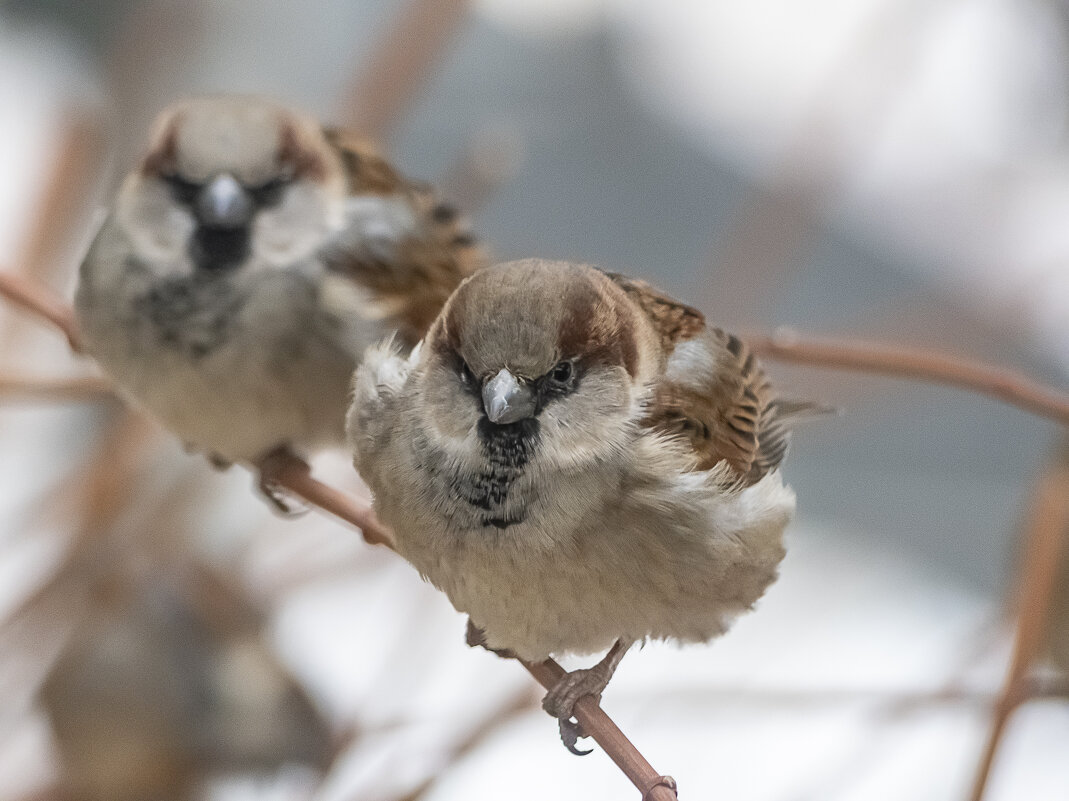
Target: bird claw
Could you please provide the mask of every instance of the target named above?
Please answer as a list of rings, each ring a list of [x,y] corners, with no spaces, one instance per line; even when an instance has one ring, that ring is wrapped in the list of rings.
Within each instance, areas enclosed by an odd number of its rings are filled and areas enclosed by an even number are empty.
[[[549,714],[558,719],[561,740],[570,753],[580,756],[588,755],[592,750],[583,750],[576,747],[578,739],[587,737],[581,726],[574,718],[573,712],[576,704],[580,699],[588,695],[600,702],[601,694],[607,683],[607,678],[602,671],[595,668],[574,670],[562,677],[555,687],[547,693],[542,702],[543,709]]]
[[[271,506],[277,512],[282,516],[289,519],[293,519],[301,517],[308,513],[309,508],[293,500],[285,494],[284,490],[276,485],[267,477],[261,474],[258,484],[258,488],[262,496]]]
[[[593,752],[593,749],[582,750],[576,747],[578,740],[588,736],[583,730],[581,724],[571,719],[558,719],[561,740],[569,752],[578,756],[583,756],[588,755]]]
[[[608,682],[604,672],[595,668],[578,669],[565,674],[552,689],[547,693],[542,702],[543,709],[550,715],[563,721],[572,718],[574,707],[580,698],[590,695],[600,702],[601,694]]]
[[[584,755],[590,752],[580,750],[575,747],[577,740],[588,735],[583,732],[581,724],[575,721],[574,709],[579,700],[588,696],[600,703],[602,693],[611,679],[620,661],[630,646],[630,642],[618,640],[600,662],[590,668],[578,669],[565,673],[542,700],[543,709],[549,714],[558,719],[562,742],[572,754]]]
[[[305,471],[311,471],[306,462],[295,456],[284,446],[283,446],[262,457],[256,463],[259,473],[258,488],[261,494],[280,515],[287,518],[295,518],[304,516],[310,508],[294,501],[279,484],[276,478],[284,467],[288,467],[295,463]]]

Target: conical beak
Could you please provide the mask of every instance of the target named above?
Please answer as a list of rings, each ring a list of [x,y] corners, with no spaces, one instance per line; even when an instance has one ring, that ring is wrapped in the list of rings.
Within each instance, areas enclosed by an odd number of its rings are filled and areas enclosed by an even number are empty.
[[[204,186],[196,200],[196,214],[200,223],[211,228],[241,228],[249,223],[253,212],[253,202],[241,184],[231,175],[224,173],[217,176]]]
[[[534,416],[536,409],[536,401],[534,393],[530,386],[520,382],[511,372],[503,368],[483,385],[482,396],[484,409],[489,420],[496,424],[503,425],[513,423]]]

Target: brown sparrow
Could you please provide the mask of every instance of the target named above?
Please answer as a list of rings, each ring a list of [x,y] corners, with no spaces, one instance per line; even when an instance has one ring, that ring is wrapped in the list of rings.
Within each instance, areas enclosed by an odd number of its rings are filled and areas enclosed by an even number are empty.
[[[483,261],[458,213],[426,188],[399,175],[370,145],[260,97],[214,96],[188,99],[165,110],[158,119],[147,155],[128,177],[81,267],[75,307],[87,348],[128,395],[194,448],[208,453],[216,462],[254,461],[281,448],[302,450],[344,442],[344,418],[351,375],[365,346],[394,331],[401,343],[415,344],[455,287]]]
[[[598,666],[569,673],[544,699],[544,709],[560,719],[562,737],[571,751],[580,732],[570,720],[574,704],[583,695],[599,696],[629,645],[653,638],[702,643],[723,633],[737,615],[751,608],[774,579],[784,552],[782,536],[796,502],[778,471],[787,449],[789,420],[807,407],[778,400],[759,365],[738,338],[707,325],[701,313],[636,280],[569,263],[525,259],[483,270],[461,284],[419,345],[407,358],[389,343],[369,350],[354,379],[355,395],[347,422],[356,466],[374,494],[377,513],[394,530],[398,551],[470,617],[469,641],[527,660],[611,649]]]

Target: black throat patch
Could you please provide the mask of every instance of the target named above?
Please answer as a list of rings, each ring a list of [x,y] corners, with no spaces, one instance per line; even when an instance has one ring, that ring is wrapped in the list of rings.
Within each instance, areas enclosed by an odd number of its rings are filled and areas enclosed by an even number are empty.
[[[246,260],[250,252],[251,229],[247,226],[232,228],[215,228],[202,225],[198,225],[190,240],[189,247],[190,257],[199,269],[211,272],[229,270],[237,267]]]
[[[483,525],[503,529],[523,521],[526,515],[525,510],[512,509],[507,512],[503,509],[513,483],[523,472],[538,445],[540,433],[540,424],[536,419],[527,419],[508,425],[495,425],[484,416],[479,421],[477,431],[486,459],[486,468],[473,476],[462,496],[467,502],[487,513],[480,518]]]

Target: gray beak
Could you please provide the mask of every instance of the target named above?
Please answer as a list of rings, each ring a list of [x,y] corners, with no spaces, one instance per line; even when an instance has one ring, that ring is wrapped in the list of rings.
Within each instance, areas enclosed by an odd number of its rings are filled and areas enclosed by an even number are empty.
[[[217,176],[204,186],[196,200],[196,214],[200,223],[211,228],[240,228],[248,224],[253,212],[253,203],[248,194],[237,180],[230,174],[224,173]]]
[[[536,400],[531,387],[520,383],[512,373],[503,368],[483,386],[482,395],[484,409],[490,421],[500,425],[510,424],[533,416],[536,410]]]

